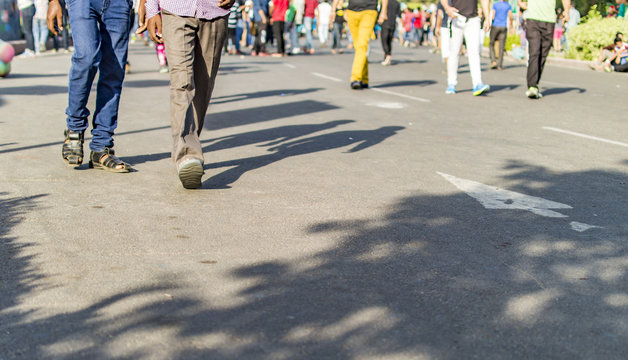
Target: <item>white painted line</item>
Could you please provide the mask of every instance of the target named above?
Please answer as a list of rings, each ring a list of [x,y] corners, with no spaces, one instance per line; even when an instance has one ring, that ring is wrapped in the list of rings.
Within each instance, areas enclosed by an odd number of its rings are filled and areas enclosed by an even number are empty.
[[[371,87],[370,89],[374,91],[375,91],[390,95],[397,96],[405,98],[422,102],[431,102],[430,100],[422,98],[412,96],[387,90],[379,89],[381,88]]]
[[[341,82],[343,80],[334,77],[319,73],[315,72],[312,72],[312,75],[323,78],[329,80],[337,82]]]
[[[292,69],[296,69],[296,66],[292,64],[286,63],[284,63],[285,66]]]
[[[579,232],[583,232],[593,228],[602,228],[602,227],[573,221],[573,222],[570,223],[571,228],[576,231]]]
[[[572,207],[568,205],[537,197],[527,195],[511,191],[469,180],[458,178],[454,176],[438,172],[436,172],[459,189],[475,199],[487,209],[496,209],[525,210],[541,216],[555,218],[564,218],[568,216],[548,209],[571,209]]]
[[[575,132],[570,131],[552,127],[542,127],[542,129],[561,133],[567,134],[584,138],[592,140],[594,140],[611,144],[626,147],[628,147],[628,143],[625,143],[606,139]]]

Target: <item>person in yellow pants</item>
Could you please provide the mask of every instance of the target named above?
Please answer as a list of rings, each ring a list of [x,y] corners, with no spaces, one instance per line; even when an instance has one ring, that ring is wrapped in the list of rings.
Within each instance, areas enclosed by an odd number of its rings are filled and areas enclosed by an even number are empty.
[[[378,14],[377,10],[378,0],[349,0],[346,15],[349,29],[353,38],[354,52],[354,57],[351,76],[351,88],[355,90],[368,88],[369,79],[368,74],[368,63],[367,54],[369,42],[375,25],[376,20],[381,24],[386,20],[387,16],[386,12],[388,0],[382,0],[381,9],[378,20]],[[334,0],[332,7],[332,14],[335,14],[337,8],[342,5],[343,0]]]

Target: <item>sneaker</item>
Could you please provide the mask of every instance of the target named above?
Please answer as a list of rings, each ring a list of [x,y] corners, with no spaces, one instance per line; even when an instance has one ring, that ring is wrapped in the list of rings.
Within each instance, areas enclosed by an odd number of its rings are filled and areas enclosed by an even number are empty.
[[[191,159],[182,163],[178,170],[178,176],[182,184],[185,189],[197,189],[202,187],[202,183],[201,180],[204,172],[202,164],[200,160],[196,159]]]
[[[368,89],[369,87],[368,83],[365,83],[360,81],[360,85],[361,89]]]
[[[473,88],[473,94],[474,96],[478,96],[490,90],[490,86],[486,84],[480,83]]]
[[[542,95],[539,90],[538,87],[529,87],[527,91],[526,92],[526,96],[531,99],[538,99],[542,98]]]
[[[450,95],[456,94],[456,86],[454,85],[448,85],[446,90],[445,94]]]
[[[612,65],[608,64],[607,63],[604,67],[604,71],[608,73],[612,72],[613,70],[613,69]]]
[[[169,73],[169,67],[166,65],[162,65],[164,66],[160,66],[159,72],[162,73]]]
[[[381,65],[385,66],[389,66],[391,63],[391,56],[386,56],[384,60],[381,63]]]
[[[353,90],[357,90],[362,89],[362,83],[359,81],[352,81],[350,85]]]

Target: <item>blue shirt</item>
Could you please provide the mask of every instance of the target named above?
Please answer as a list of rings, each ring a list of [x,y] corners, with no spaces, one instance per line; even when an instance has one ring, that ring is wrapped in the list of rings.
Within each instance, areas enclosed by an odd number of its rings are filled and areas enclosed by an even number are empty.
[[[497,27],[507,27],[508,19],[508,12],[512,10],[511,6],[505,1],[498,1],[493,4],[493,11],[495,12],[495,16],[493,21],[492,26]]]
[[[257,22],[262,20],[258,10],[262,10],[267,19],[268,22],[269,18],[269,0],[253,0],[254,21]]]

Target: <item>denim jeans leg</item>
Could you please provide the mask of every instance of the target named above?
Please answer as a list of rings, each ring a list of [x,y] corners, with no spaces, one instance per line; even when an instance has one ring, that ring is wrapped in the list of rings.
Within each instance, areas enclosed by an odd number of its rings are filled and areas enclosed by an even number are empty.
[[[127,59],[129,38],[131,25],[132,5],[127,1],[105,1],[100,22],[100,36],[101,40],[100,47],[101,59],[99,65],[99,77],[97,88],[96,106],[93,118],[92,138],[90,149],[94,151],[101,151],[106,147],[113,147],[113,135],[117,125],[119,103],[125,72],[125,67]]]
[[[313,22],[313,18],[309,17],[304,17],[304,24],[306,39],[306,50],[309,50],[313,48],[313,39],[312,32]]]
[[[83,132],[88,126],[88,117],[90,113],[87,107],[87,103],[94,78],[97,72],[100,55],[100,33],[98,27],[100,10],[91,7],[91,1],[68,1],[69,11],[69,17],[75,51],[72,56],[71,65],[69,76],[68,106],[66,110],[68,130]]]

